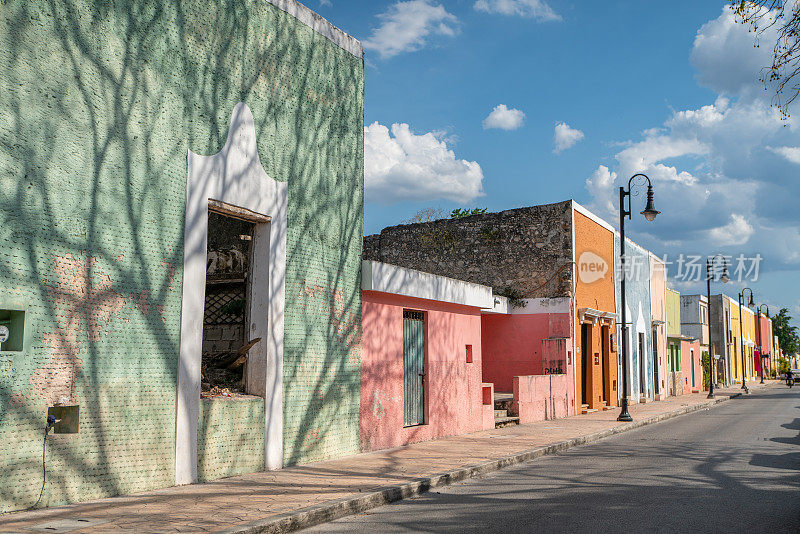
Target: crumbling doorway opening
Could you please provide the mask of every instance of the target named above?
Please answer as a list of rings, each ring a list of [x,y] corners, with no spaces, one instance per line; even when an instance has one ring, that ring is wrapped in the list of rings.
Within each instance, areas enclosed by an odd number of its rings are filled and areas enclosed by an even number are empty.
[[[283,371],[288,191],[288,183],[271,178],[264,170],[259,159],[254,117],[248,106],[240,101],[233,109],[227,139],[223,148],[214,155],[204,156],[188,150],[183,249],[183,270],[181,294],[180,342],[177,366],[177,390],[175,424],[175,484],[185,484],[198,482],[198,428],[201,415],[201,374],[208,218],[209,211],[222,212],[254,222],[249,321],[249,339],[262,338],[248,352],[246,374],[247,393],[263,398],[264,464],[268,470],[283,467]],[[221,406],[239,404],[251,406],[262,400],[254,397],[252,403],[229,402],[212,404]]]
[[[228,333],[232,341],[223,359],[216,361],[217,374],[229,380],[239,380],[237,390],[244,394],[265,397],[267,393],[267,346],[269,306],[271,302],[270,283],[270,243],[271,217],[240,207],[214,200],[208,200],[206,280],[223,282],[206,287],[206,297],[213,297],[223,293],[224,302],[217,310],[223,314],[233,314],[235,321],[242,320]],[[203,330],[203,356],[206,354],[205,324]],[[224,372],[219,372],[220,364],[225,364]],[[241,336],[236,337],[239,332],[238,325],[242,325]],[[221,290],[212,289],[219,284]],[[211,370],[209,377],[216,372]],[[231,370],[235,375],[227,374]]]
[[[208,219],[208,232],[206,256],[206,277],[204,305],[201,377],[201,397],[233,396],[245,394],[247,390],[246,377],[247,360],[249,351],[261,338],[250,339],[248,325],[252,286],[252,275],[251,271],[255,222],[235,217],[223,211],[215,211],[210,208]]]

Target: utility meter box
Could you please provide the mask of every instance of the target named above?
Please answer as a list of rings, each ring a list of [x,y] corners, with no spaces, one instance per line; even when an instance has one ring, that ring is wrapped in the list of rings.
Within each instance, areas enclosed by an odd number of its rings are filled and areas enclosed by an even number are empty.
[[[56,421],[53,427],[53,434],[71,434],[78,433],[79,423],[79,406],[54,406],[48,408],[48,415],[51,415],[55,417]]]
[[[0,309],[0,351],[5,352],[19,352],[23,351],[25,330],[25,311],[17,310]]]

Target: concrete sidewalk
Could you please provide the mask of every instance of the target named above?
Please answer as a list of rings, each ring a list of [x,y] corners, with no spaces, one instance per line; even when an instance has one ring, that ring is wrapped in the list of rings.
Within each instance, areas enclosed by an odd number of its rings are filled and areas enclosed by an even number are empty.
[[[707,408],[741,393],[737,388],[717,390],[717,399],[708,401],[704,392],[630,407],[634,423],[617,423],[618,409],[567,418],[462,435],[334,460],[229,478],[209,483],[175,487],[150,492],[16,514],[0,516],[0,532],[138,532],[145,533],[180,532],[234,532],[239,533],[284,532],[306,527],[424,492],[429,488],[497,470],[501,468],[689,412]],[[752,383],[751,392],[763,387]]]

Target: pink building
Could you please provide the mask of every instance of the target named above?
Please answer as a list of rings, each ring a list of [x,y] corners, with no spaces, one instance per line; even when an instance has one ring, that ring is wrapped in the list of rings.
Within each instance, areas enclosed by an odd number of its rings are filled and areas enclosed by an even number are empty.
[[[492,288],[373,261],[364,261],[362,269],[362,322],[363,328],[361,374],[361,447],[363,451],[382,449],[447,436],[494,428],[493,386],[482,382],[481,308],[493,308]]]
[[[681,350],[683,386],[683,394],[696,393],[702,391],[703,387],[702,380],[702,362],[703,348],[698,339],[683,337],[681,341]]]
[[[757,333],[756,342],[759,342],[758,334],[760,334],[761,353],[766,357],[762,358],[757,354],[755,363],[757,375],[761,373],[761,362],[763,361],[765,366],[764,373],[765,378],[770,376],[772,357],[774,351],[773,346],[773,337],[772,323],[771,319],[762,314],[758,316],[758,327],[761,331]]]
[[[652,326],[653,348],[654,363],[657,367],[657,379],[655,383],[655,400],[662,400],[666,398],[668,390],[667,379],[669,375],[667,340],[667,308],[666,304],[667,272],[666,265],[663,260],[650,253],[651,314]]]
[[[514,403],[511,408],[512,413],[518,415],[523,423],[575,414],[575,378],[573,354],[571,299],[567,297],[523,299],[523,305],[515,309],[504,297],[495,297],[495,305],[491,311],[485,309],[482,319],[482,359],[483,381],[493,383],[495,391],[514,394]]]

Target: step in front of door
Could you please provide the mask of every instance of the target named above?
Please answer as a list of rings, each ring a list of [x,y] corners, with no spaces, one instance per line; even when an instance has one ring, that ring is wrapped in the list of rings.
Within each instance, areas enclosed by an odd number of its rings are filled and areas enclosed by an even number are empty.
[[[508,417],[495,418],[495,428],[500,428],[512,425],[518,425],[521,418],[512,416],[506,416]]]

